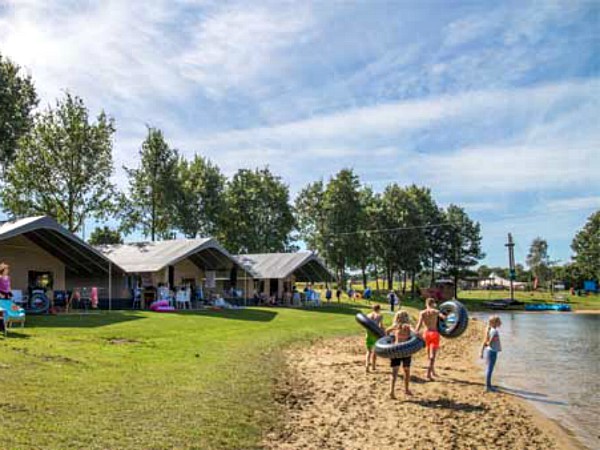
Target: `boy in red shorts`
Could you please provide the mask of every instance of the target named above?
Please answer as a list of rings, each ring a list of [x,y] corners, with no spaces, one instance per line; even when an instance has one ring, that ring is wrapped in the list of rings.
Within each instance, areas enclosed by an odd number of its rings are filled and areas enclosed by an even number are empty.
[[[424,336],[429,359],[429,364],[427,372],[427,379],[430,381],[434,381],[433,376],[437,376],[434,369],[435,359],[440,346],[440,335],[438,329],[438,322],[439,318],[445,319],[447,317],[436,309],[436,302],[434,298],[426,298],[426,309],[421,312],[419,318],[416,329],[418,333],[422,325],[425,325],[426,329]]]

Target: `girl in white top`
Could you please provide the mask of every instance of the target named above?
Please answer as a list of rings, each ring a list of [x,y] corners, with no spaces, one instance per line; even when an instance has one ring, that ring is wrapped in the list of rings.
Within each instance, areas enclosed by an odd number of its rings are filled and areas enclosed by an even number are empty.
[[[485,353],[486,359],[486,381],[485,392],[493,392],[497,390],[491,384],[492,375],[496,363],[498,354],[501,350],[500,334],[498,329],[501,325],[501,320],[498,315],[494,315],[489,318],[484,342],[483,343],[481,351],[481,358],[483,358]]]

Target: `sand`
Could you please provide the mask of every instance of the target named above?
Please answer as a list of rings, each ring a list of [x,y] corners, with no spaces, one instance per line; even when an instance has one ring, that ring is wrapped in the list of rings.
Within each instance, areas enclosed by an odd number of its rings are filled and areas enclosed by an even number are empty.
[[[571,449],[582,448],[566,432],[555,423],[539,414],[529,405],[506,392],[483,393],[482,368],[475,363],[483,325],[473,320],[466,333],[456,340],[442,340],[442,347],[437,365],[439,378],[436,382],[425,382],[426,357],[425,350],[413,357],[411,383],[412,397],[404,397],[401,377],[396,385],[396,400],[389,399],[389,361],[380,359],[376,372],[366,374],[364,367],[364,348],[362,336],[318,341],[311,346],[300,346],[291,349],[286,353],[287,367],[277,386],[276,397],[281,408],[281,423],[274,429],[267,432],[263,443],[265,448],[275,450],[294,449],[379,450],[387,448],[400,449],[541,449]]]

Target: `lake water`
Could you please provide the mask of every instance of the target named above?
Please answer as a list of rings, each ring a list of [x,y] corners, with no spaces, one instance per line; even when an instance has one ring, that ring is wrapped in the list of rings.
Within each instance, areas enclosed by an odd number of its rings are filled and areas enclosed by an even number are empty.
[[[582,443],[591,449],[600,448],[600,329],[600,315],[592,314],[557,313],[515,313],[503,312],[498,314],[502,318],[501,337],[503,350],[499,356],[496,369],[494,374],[496,382],[510,393],[526,399],[548,416],[558,421],[573,432]],[[481,313],[473,315],[484,320],[490,315]]]

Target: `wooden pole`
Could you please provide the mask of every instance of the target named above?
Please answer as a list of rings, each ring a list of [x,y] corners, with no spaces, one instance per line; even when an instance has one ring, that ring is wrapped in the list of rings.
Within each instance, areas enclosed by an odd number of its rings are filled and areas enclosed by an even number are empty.
[[[514,280],[516,276],[515,270],[514,253],[514,247],[515,245],[511,233],[508,233],[508,242],[504,245],[508,248],[509,264],[509,272],[510,290],[510,294],[511,302],[514,302]]]

